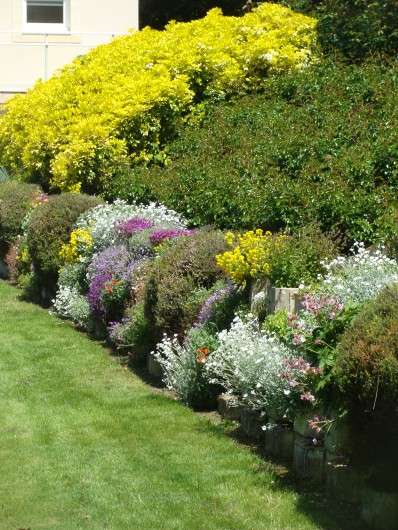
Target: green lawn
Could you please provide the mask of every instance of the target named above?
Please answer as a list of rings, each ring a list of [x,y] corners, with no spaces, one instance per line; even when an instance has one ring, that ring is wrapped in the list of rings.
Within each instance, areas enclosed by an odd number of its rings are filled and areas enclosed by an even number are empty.
[[[267,472],[262,460],[224,435],[221,429],[159,392],[155,392],[130,371],[113,360],[108,351],[42,309],[18,300],[18,290],[0,281],[0,530],[32,529],[197,529],[210,530],[352,528],[338,522],[336,513],[315,502],[313,496],[301,496],[280,484],[278,478]]]

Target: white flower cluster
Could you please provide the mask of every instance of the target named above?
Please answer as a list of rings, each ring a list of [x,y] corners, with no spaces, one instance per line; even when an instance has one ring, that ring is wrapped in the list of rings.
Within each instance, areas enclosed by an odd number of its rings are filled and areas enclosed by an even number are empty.
[[[325,266],[327,270],[326,274],[322,279],[321,286],[315,291],[320,294],[328,294],[336,297],[340,302],[344,304],[350,301],[359,302],[375,298],[383,288],[394,283],[398,282],[398,263],[394,260],[389,258],[383,254],[382,250],[377,250],[371,251],[365,248],[364,243],[356,243],[352,250],[352,255],[347,257],[340,256]]]
[[[85,297],[79,293],[76,287],[64,286],[60,286],[56,294],[56,297],[53,301],[53,308],[56,312],[58,316],[72,320],[81,326],[86,327],[90,319],[91,312],[89,304]]]
[[[220,332],[218,336],[219,346],[211,355],[205,367],[212,382],[220,384],[226,388],[229,393],[236,395],[243,402],[255,408],[264,410],[271,408],[285,413],[289,407],[289,383],[279,376],[284,370],[283,360],[293,359],[291,351],[276,338],[276,336],[260,329],[258,321],[251,314],[244,321],[240,316],[236,316],[230,329]]]
[[[177,212],[168,209],[164,206],[153,203],[146,205],[129,204],[125,201],[117,199],[114,203],[101,205],[95,207],[82,214],[79,218],[76,224],[76,228],[80,228],[85,230],[89,230],[93,241],[91,249],[91,253],[96,252],[106,247],[114,245],[118,239],[118,234],[114,227],[115,223],[126,221],[136,216],[145,218],[154,221],[155,227],[177,229],[185,228],[187,223]]]

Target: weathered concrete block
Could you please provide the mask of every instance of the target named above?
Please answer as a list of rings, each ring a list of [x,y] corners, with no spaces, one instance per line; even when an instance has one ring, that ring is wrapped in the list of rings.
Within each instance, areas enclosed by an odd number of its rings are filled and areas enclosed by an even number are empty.
[[[325,476],[325,451],[323,447],[316,446],[312,445],[311,440],[298,438],[294,441],[293,469],[298,478],[311,480],[317,483],[323,483]]]
[[[9,273],[7,265],[3,258],[0,258],[0,278],[7,279],[9,278]]]
[[[379,530],[397,530],[398,526],[398,492],[387,492],[377,491],[369,487],[365,487],[362,489],[361,500],[361,517],[370,525],[372,529]]]
[[[361,475],[357,469],[337,459],[329,460],[329,453],[326,453],[327,457],[326,458],[327,460],[325,468],[326,493],[329,498],[341,501],[358,504],[361,497]]]
[[[280,288],[271,286],[267,286],[267,313],[271,314],[278,310],[285,309],[293,313],[298,313],[301,308],[301,300],[298,295],[299,291],[298,288]]]
[[[259,411],[248,408],[244,408],[241,412],[241,428],[242,432],[246,435],[257,439],[261,439],[265,436],[263,427],[266,422],[266,417],[262,415]]]
[[[294,437],[294,433],[291,426],[274,423],[267,423],[265,426],[265,451],[269,454],[288,460],[292,460],[293,456]]]
[[[221,416],[226,419],[233,420],[241,420],[241,413],[244,407],[239,403],[236,397],[227,394],[223,394],[218,397],[218,411]]]
[[[324,439],[325,441],[325,449],[331,453],[335,454],[346,453],[350,446],[351,436],[350,429],[348,421],[344,417],[344,419],[334,421],[326,431]]]
[[[163,370],[161,365],[157,359],[156,359],[152,353],[147,354],[147,369],[149,373],[151,376],[156,377],[160,379],[163,377]]]
[[[302,437],[324,439],[324,433],[317,433],[314,429],[309,426],[309,420],[311,420],[316,416],[321,416],[321,412],[314,411],[310,413],[308,412],[297,412],[294,417],[294,432],[298,434]]]

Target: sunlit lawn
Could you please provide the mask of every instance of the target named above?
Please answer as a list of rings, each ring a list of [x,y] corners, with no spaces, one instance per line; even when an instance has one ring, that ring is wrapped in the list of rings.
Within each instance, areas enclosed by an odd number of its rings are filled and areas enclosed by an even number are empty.
[[[221,429],[161,393],[154,391],[112,358],[107,350],[38,307],[18,300],[18,291],[4,282],[0,283],[0,529],[75,529],[79,528],[142,529],[240,529],[281,529],[352,528],[338,523],[333,512],[282,486],[276,477],[266,471],[263,461],[225,436]]]

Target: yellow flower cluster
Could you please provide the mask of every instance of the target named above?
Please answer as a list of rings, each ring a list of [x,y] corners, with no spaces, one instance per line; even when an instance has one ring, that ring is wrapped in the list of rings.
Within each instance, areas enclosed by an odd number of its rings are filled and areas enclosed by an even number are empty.
[[[93,184],[105,188],[116,169],[142,162],[167,160],[167,154],[162,145],[163,125],[170,126],[177,117],[200,115],[201,101],[195,102],[195,91],[199,90],[207,98],[222,98],[262,87],[267,75],[304,67],[310,63],[315,41],[316,20],[296,13],[283,6],[265,2],[244,17],[225,17],[219,8],[212,9],[203,19],[185,23],[171,22],[163,32],[148,27],[91,50],[87,55],[79,57],[46,82],[39,81],[26,95],[13,97],[7,102],[5,114],[0,118],[0,164],[12,171],[22,167],[27,178],[38,174],[42,176],[41,184],[65,191],[77,191]]]
[[[245,285],[248,278],[266,278],[271,269],[272,255],[273,251],[280,248],[284,244],[286,237],[282,235],[274,237],[270,231],[263,232],[260,228],[254,231],[248,231],[242,234],[235,236],[232,232],[228,232],[225,237],[225,241],[229,246],[234,247],[232,250],[216,256],[216,260],[218,264],[231,278],[235,283]]]
[[[70,236],[70,240],[68,244],[62,245],[61,249],[59,253],[60,257],[67,263],[72,264],[78,262],[82,258],[84,253],[87,249],[91,247],[92,243],[92,238],[89,232],[86,230],[78,228],[72,232]]]

